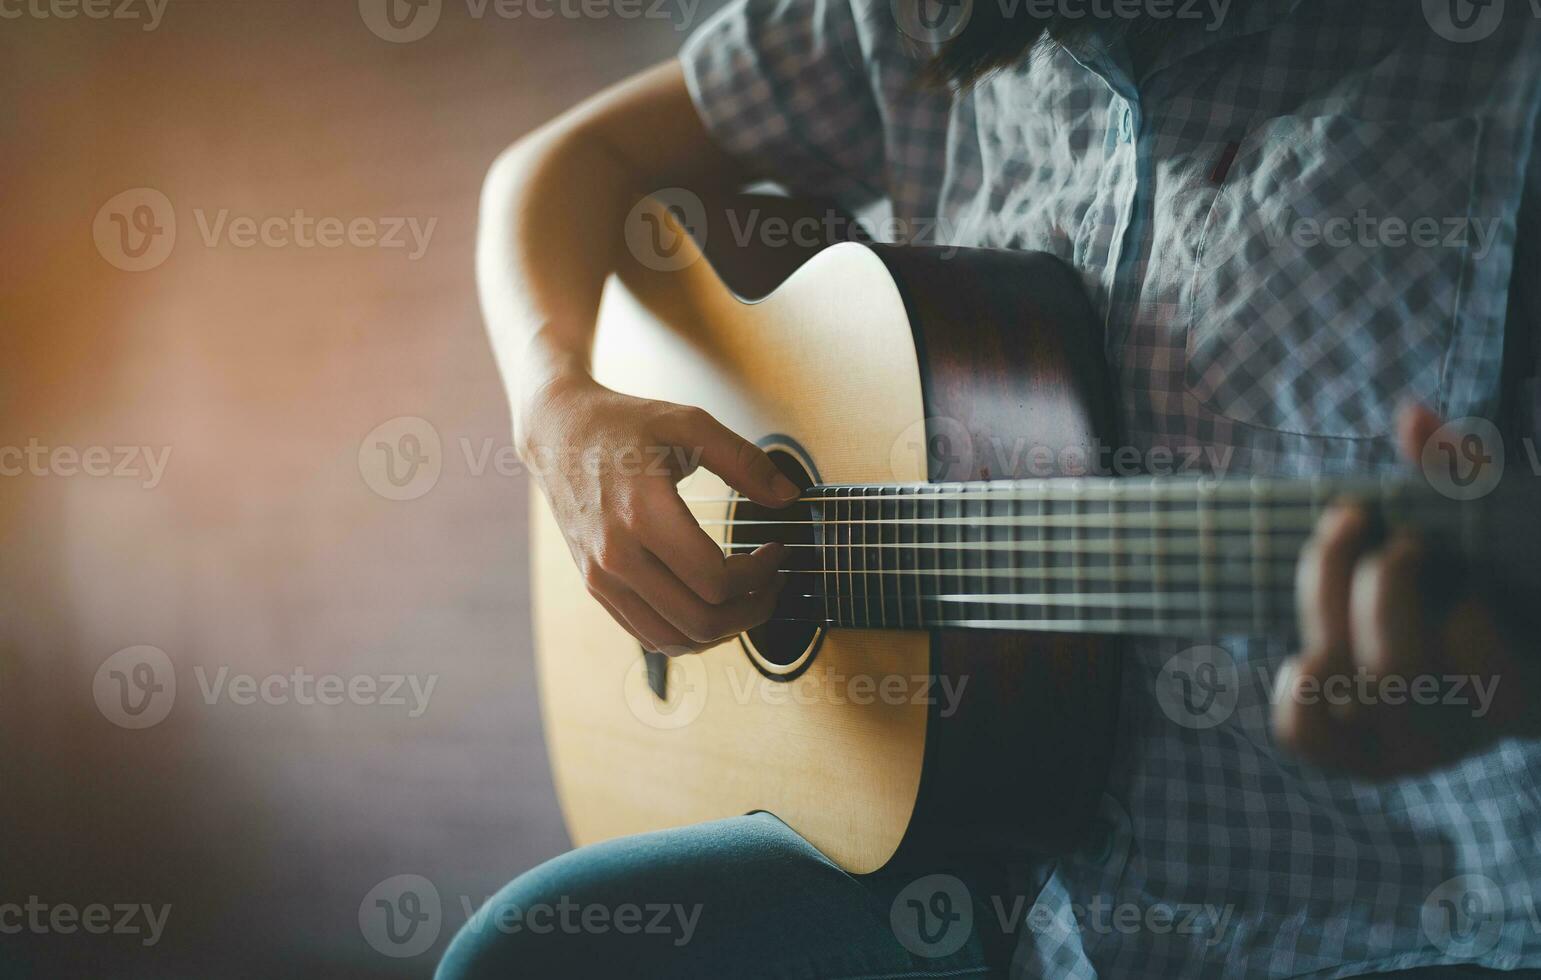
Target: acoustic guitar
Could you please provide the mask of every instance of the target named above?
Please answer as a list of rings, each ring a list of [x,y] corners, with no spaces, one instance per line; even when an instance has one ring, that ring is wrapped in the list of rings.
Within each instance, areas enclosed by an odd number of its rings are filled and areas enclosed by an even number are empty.
[[[1526,554],[1497,531],[1504,492],[1464,505],[1422,481],[1212,479],[1200,473],[1122,477],[1113,394],[1099,347],[1101,328],[1072,271],[1048,254],[836,243],[812,256],[739,248],[704,255],[670,210],[655,202],[646,219],[673,239],[670,262],[629,260],[606,287],[592,364],[599,381],[621,392],[699,406],[762,447],[806,491],[793,507],[772,512],[734,496],[715,475],[697,470],[679,488],[704,528],[731,551],[784,540],[789,576],[773,620],[702,654],[671,659],[645,652],[587,593],[543,498],[533,502],[534,617],[538,673],[550,758],[564,815],[576,844],[768,809],[854,874],[968,851],[1058,853],[1083,841],[1103,787],[1118,717],[1120,636],[1286,634],[1294,625],[1293,582],[1297,555],[1322,508],[1344,495],[1369,501],[1388,522],[1414,522],[1456,553],[1481,554],[1507,581],[1536,575]],[[734,243],[731,229],[714,225],[707,241]]]

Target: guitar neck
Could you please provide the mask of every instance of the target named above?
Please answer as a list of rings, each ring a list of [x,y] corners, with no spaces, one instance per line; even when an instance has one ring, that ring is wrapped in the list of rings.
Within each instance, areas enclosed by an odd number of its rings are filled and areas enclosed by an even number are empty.
[[[1492,539],[1492,502],[1455,503],[1419,483],[1324,479],[1296,481],[1160,478],[1027,481],[871,486],[815,486],[805,494],[800,517],[728,523],[781,525],[759,540],[781,539],[791,547],[791,573],[776,617],[848,628],[920,629],[963,628],[1177,636],[1290,633],[1295,621],[1294,579],[1298,556],[1324,509],[1341,499],[1367,503],[1385,526],[1413,526],[1438,542],[1442,552],[1470,558]]]

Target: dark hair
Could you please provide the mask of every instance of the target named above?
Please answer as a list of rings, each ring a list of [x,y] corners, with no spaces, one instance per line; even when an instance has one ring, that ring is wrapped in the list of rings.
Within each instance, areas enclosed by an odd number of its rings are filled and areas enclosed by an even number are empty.
[[[999,0],[961,0],[971,4],[967,22],[959,33],[944,43],[930,65],[928,73],[935,82],[967,87],[993,71],[1020,63],[1042,41],[1049,36],[1050,24],[1043,18],[1026,15],[1024,3],[1008,4]],[[917,4],[935,3],[939,0],[908,0]]]
[[[963,87],[970,86],[993,71],[1017,65],[1034,53],[1034,49],[1050,43],[1073,44],[1099,34],[1105,41],[1170,31],[1171,26],[1162,21],[1138,18],[1098,19],[1090,17],[1069,18],[1056,15],[1045,16],[1031,11],[1032,4],[1018,0],[900,0],[918,6],[944,4],[951,6],[964,5],[966,19],[957,33],[944,43],[927,70],[932,82]]]

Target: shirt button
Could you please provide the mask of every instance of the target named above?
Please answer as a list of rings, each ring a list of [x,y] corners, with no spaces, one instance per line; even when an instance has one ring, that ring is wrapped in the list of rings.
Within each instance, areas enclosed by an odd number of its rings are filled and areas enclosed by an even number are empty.
[[[1133,138],[1134,132],[1132,113],[1132,109],[1126,106],[1123,111],[1120,122],[1120,133],[1121,139],[1125,142],[1131,142]]]

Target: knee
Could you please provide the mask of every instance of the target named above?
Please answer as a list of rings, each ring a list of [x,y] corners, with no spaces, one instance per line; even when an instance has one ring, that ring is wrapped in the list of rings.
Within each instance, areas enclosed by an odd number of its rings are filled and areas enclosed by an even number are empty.
[[[585,945],[573,930],[582,928],[581,907],[592,900],[579,892],[582,878],[592,878],[603,869],[573,865],[581,853],[561,857],[518,877],[493,896],[464,923],[446,951],[436,974],[437,980],[504,980],[517,977],[555,975],[558,964],[564,974],[573,971]]]
[[[440,962],[436,980],[502,980],[530,976],[611,976],[621,963],[632,976],[669,975],[667,964],[678,956],[696,922],[669,920],[667,930],[651,929],[643,911],[661,905],[676,907],[670,879],[678,880],[678,865],[669,860],[671,850],[632,838],[584,848],[565,854],[521,875],[485,903],[461,928]]]

